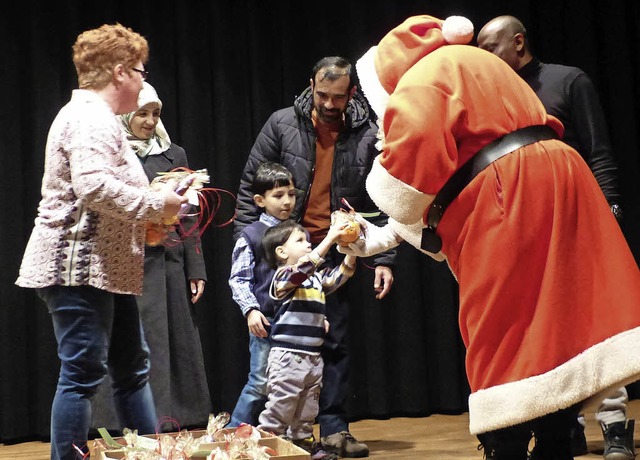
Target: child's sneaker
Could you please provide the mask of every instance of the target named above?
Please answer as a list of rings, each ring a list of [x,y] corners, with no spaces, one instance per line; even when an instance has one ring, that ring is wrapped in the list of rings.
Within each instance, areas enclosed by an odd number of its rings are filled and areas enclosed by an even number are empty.
[[[335,453],[343,457],[354,458],[369,457],[369,450],[367,445],[358,441],[347,431],[342,431],[320,439],[325,450]]]
[[[303,439],[295,440],[291,440],[292,443],[310,453],[312,460],[338,460],[338,456],[335,454],[327,452],[323,449],[321,444],[315,440],[315,436],[311,436]]]

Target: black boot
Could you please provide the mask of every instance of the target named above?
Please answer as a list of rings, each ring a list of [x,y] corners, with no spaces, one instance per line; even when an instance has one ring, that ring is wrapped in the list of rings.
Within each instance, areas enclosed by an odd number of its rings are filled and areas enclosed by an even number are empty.
[[[573,460],[572,447],[572,440],[574,432],[578,423],[577,419],[581,405],[577,404],[568,408],[540,417],[532,422],[535,445],[530,458],[532,460]]]
[[[484,450],[484,458],[487,460],[527,460],[528,456],[528,444],[531,437],[531,433],[525,431],[515,430],[507,429],[481,434],[477,436],[481,444],[478,446],[478,450]]]
[[[585,434],[585,428],[576,418],[575,424],[572,428],[571,435],[571,452],[574,457],[586,455],[588,452],[587,444]]]
[[[607,425],[601,423],[605,444],[603,456],[605,460],[632,460],[635,458],[634,445],[634,420],[630,419],[625,422],[618,422]]]
[[[571,451],[571,441],[569,438],[559,439],[546,439],[540,440],[536,438],[535,445],[529,458],[531,460],[573,460],[574,457]]]

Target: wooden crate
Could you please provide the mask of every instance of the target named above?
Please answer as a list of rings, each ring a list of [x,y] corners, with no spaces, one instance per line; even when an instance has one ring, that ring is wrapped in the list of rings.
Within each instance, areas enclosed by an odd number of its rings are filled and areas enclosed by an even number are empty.
[[[278,452],[278,455],[270,457],[275,460],[310,460],[311,458],[308,452],[290,442],[266,432],[261,431],[261,439],[257,441],[259,445],[266,446]],[[124,449],[114,449],[110,447],[101,439],[96,439],[90,443],[91,457],[92,460],[117,460],[125,457]],[[200,445],[200,453],[190,457],[196,459],[206,458],[207,454],[217,448],[224,450],[228,443],[224,440],[211,443],[204,443]],[[206,430],[195,430],[190,432],[197,438],[206,434]],[[231,428],[222,430],[215,437],[219,439],[218,435],[231,434],[235,430]],[[151,442],[156,442],[157,435],[144,435],[143,438],[147,438]],[[124,445],[124,438],[121,437],[113,439],[118,443]],[[176,436],[180,433],[163,433],[163,435],[171,435]],[[148,444],[151,449],[152,444]]]

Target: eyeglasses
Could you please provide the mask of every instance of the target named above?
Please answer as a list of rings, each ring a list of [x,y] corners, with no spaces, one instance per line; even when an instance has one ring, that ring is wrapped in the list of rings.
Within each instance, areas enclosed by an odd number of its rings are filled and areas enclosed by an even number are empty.
[[[141,74],[142,79],[145,80],[147,79],[149,75],[149,71],[147,70],[143,70],[135,68],[130,69]]]

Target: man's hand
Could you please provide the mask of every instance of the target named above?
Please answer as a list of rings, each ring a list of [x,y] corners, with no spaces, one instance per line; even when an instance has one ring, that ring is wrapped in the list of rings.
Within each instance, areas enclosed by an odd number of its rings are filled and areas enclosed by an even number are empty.
[[[381,299],[387,295],[390,290],[394,280],[393,275],[392,269],[386,266],[378,265],[375,269],[374,289],[377,293],[376,295],[376,299]]]

